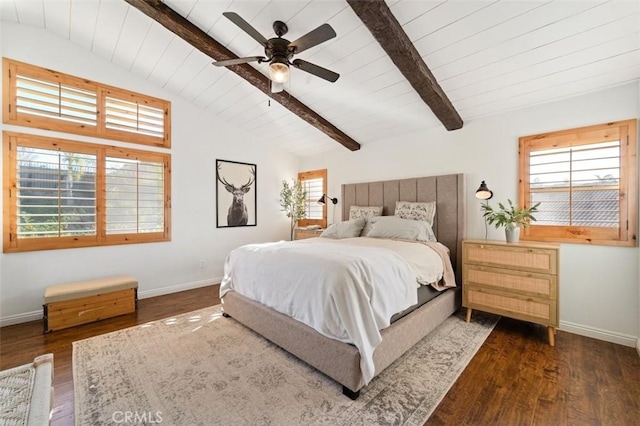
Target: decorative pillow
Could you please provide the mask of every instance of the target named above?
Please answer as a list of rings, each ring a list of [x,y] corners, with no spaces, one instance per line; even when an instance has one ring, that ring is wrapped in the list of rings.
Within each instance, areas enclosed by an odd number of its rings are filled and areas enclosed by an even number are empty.
[[[321,233],[320,237],[324,237],[338,239],[359,237],[362,230],[365,225],[366,221],[364,218],[360,218],[350,221],[336,223],[331,225]]]
[[[366,207],[362,206],[351,206],[350,209],[349,220],[352,220],[360,218],[369,218],[377,216],[381,216],[383,208],[382,206],[370,206]]]
[[[367,236],[375,238],[398,238],[419,241],[426,241],[435,242],[436,239],[432,229],[428,222],[415,220],[405,219],[395,216],[382,216],[373,218],[369,221],[371,225],[371,229]]]
[[[424,221],[428,222],[432,227],[436,209],[436,201],[428,202],[416,202],[396,201],[395,216],[405,219]]]

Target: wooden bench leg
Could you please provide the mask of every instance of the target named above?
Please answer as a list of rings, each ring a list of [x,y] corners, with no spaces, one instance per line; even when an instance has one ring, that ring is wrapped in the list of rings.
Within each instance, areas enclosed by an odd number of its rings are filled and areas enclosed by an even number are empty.
[[[471,318],[472,310],[471,308],[467,308],[466,317],[466,322],[469,323]]]
[[[48,304],[44,304],[43,307],[43,334],[50,332],[48,325]]]

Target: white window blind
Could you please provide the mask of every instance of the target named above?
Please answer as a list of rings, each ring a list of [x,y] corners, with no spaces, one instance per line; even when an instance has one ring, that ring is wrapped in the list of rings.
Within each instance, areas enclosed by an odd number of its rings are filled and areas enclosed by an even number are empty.
[[[618,227],[620,219],[620,188],[621,158],[620,141],[605,142],[549,149],[535,150],[530,151],[530,195],[532,204],[540,202],[539,211],[536,215],[537,225],[555,225],[601,227]]]
[[[117,234],[162,232],[164,227],[164,167],[162,162],[149,162],[112,157],[106,157],[106,234]]]
[[[97,123],[97,93],[66,86],[57,82],[47,81],[17,74],[16,81],[16,102],[17,112],[32,115],[72,122],[95,127]]]
[[[322,178],[311,178],[313,179],[303,180],[302,183],[306,192],[307,197],[306,202],[306,219],[320,220],[323,219],[323,206],[317,203],[323,194],[324,183]]]
[[[106,128],[156,137],[162,139],[164,136],[164,112],[162,109],[143,105],[137,102],[132,102],[107,96],[106,99]]]
[[[96,156],[78,153],[25,147],[19,146],[17,150],[16,178],[17,186],[17,238],[52,237],[64,237],[96,234]]]

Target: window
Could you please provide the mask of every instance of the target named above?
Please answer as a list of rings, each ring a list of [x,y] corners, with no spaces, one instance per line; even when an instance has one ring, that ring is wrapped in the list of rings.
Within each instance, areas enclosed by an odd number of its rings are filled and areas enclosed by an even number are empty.
[[[97,137],[162,147],[170,148],[170,102],[140,94],[120,89],[50,70],[3,58],[4,80],[4,88],[8,95],[4,102],[4,123]]]
[[[638,196],[637,165],[637,129],[636,120],[623,121],[520,138],[520,175],[519,204],[528,207],[539,202],[539,211],[535,215],[537,220],[524,230],[523,239],[549,241],[626,246],[637,246]]]
[[[318,204],[318,200],[326,193],[327,177],[327,173],[326,169],[304,172],[298,173],[298,179],[302,184],[307,194],[306,207],[306,218],[298,222],[298,226],[318,225],[325,229],[327,225],[327,204],[334,208],[330,202],[323,205]]]
[[[4,236],[3,252],[12,252],[131,243],[166,241],[170,240],[170,155],[17,133],[4,132]]]

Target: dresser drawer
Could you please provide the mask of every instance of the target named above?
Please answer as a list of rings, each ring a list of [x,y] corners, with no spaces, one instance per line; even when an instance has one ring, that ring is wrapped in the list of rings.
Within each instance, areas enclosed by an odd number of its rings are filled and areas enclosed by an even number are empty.
[[[549,299],[530,297],[519,295],[503,293],[485,288],[477,288],[469,286],[465,292],[466,297],[465,306],[471,308],[506,316],[517,319],[540,323],[545,325],[557,327],[558,323],[557,312],[557,301]]]
[[[463,245],[465,263],[471,264],[475,264],[542,273],[552,274],[556,274],[557,266],[557,250],[551,249],[513,245],[497,245],[477,243],[469,243]]]
[[[519,271],[515,270],[496,268],[472,264],[468,264],[463,270],[463,280],[466,285],[473,285],[493,288],[535,296],[556,299],[557,276],[554,275]]]
[[[311,230],[301,229],[295,229],[294,235],[294,239],[297,240],[319,237],[324,230],[325,229],[315,229]]]

